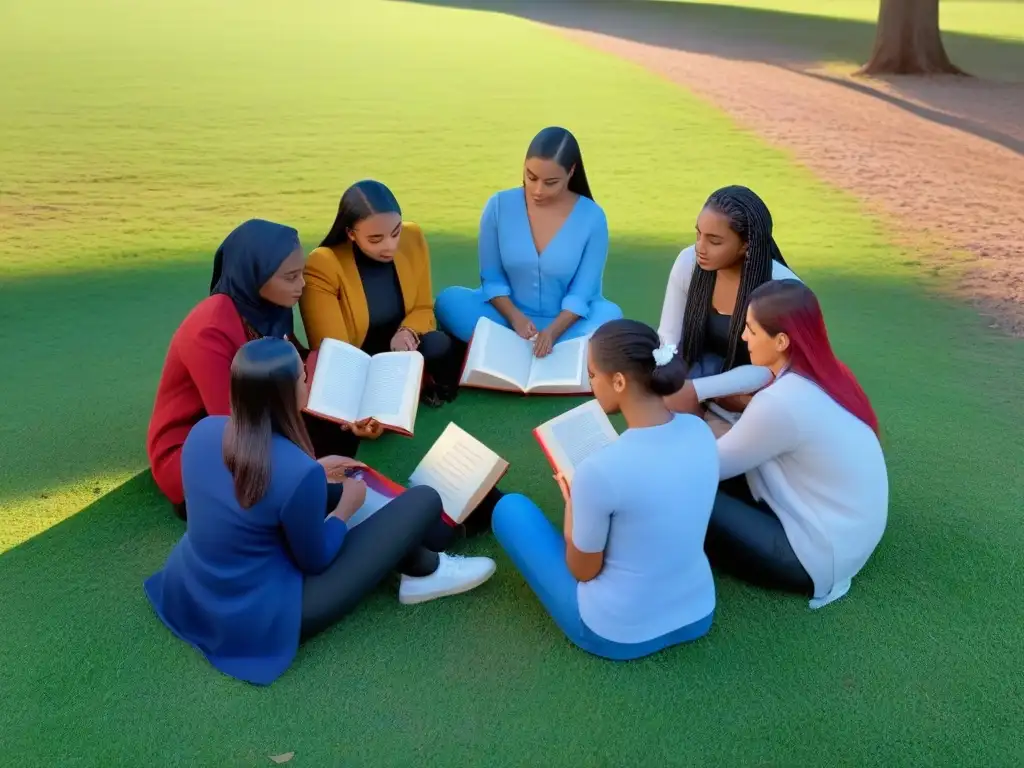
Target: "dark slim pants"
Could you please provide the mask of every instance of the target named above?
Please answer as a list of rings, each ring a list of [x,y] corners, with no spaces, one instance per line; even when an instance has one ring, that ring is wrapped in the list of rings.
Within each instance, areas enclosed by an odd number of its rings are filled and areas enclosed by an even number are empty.
[[[466,352],[466,345],[443,331],[436,330],[424,334],[421,338],[419,350],[424,358],[425,371],[435,384],[448,387],[456,387]]]
[[[408,490],[348,532],[337,557],[323,573],[305,577],[303,589],[301,616],[301,638],[305,640],[328,628],[353,610],[361,600],[394,570],[412,576],[428,575],[437,569],[437,553],[425,552],[421,543],[441,515],[442,507],[439,495],[431,488],[420,486]],[[424,560],[432,560],[433,565],[426,573],[422,573]]]
[[[806,595],[814,595],[813,583],[792,549],[781,522],[768,505],[754,500],[746,483],[743,476],[721,483],[714,504],[705,541],[705,551],[712,566],[758,586]]]

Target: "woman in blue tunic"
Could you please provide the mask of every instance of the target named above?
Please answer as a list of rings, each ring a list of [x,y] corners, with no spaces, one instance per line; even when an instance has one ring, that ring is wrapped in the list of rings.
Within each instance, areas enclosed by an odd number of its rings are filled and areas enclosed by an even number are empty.
[[[410,605],[469,591],[488,580],[495,570],[494,561],[480,557],[465,558],[430,549],[424,542],[443,511],[439,494],[427,485],[408,489],[352,528],[348,523],[364,503],[367,491],[363,482],[347,473],[359,464],[335,455],[317,460],[299,412],[308,395],[304,366],[294,346],[283,339],[268,337],[248,342],[234,356],[230,371],[230,416],[208,416],[192,427],[181,451],[181,474],[187,510],[187,529],[161,570],[145,581],[145,592],[155,611],[172,633],[200,651],[215,668],[230,676],[256,684],[269,685],[289,668],[301,642],[318,634],[351,613],[369,592],[396,570],[399,574],[398,602]],[[328,487],[330,479],[341,484],[340,494],[332,496]]]
[[[534,339],[535,354],[543,358],[557,341],[590,335],[605,322],[623,317],[619,306],[602,297],[602,282],[609,241],[607,221],[603,209],[593,200],[578,143],[569,131],[558,126],[542,129],[527,149],[522,186],[498,192],[488,200],[482,215],[478,242],[481,284],[480,288],[450,287],[441,292],[434,305],[438,323],[457,339],[468,342],[481,316],[515,330],[523,338]]]

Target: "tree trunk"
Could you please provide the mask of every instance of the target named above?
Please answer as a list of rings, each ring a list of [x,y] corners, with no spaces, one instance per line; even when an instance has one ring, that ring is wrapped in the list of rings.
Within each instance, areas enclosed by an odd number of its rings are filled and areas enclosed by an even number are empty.
[[[965,74],[959,68],[952,64],[947,55],[942,41],[939,24],[939,0],[881,0],[874,47],[869,61],[859,70],[858,74],[877,75]]]

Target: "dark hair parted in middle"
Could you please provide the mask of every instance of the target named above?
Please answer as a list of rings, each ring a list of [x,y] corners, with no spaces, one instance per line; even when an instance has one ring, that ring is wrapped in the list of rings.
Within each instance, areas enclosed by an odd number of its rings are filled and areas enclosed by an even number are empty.
[[[659,336],[653,328],[641,322],[628,319],[620,319],[603,323],[589,340],[594,363],[604,374],[621,373],[644,390],[662,397],[675,393],[684,385],[689,369],[679,355],[673,355],[670,361],[661,366],[656,363],[655,354],[661,344]]]
[[[728,351],[722,370],[729,370],[736,364],[737,350],[743,348],[741,338],[744,329],[746,311],[751,292],[772,278],[772,261],[787,265],[773,237],[773,222],[769,209],[759,196],[747,187],[734,185],[721,188],[710,195],[704,207],[720,214],[728,220],[730,227],[746,246],[741,267],[740,285],[729,328]],[[692,366],[700,359],[704,346],[705,331],[708,317],[711,312],[716,272],[705,270],[697,263],[692,273],[682,328],[682,355],[687,364]]]
[[[378,181],[369,179],[357,182],[348,188],[341,197],[336,218],[330,230],[319,246],[331,248],[349,241],[348,230],[353,229],[355,225],[373,215],[383,213],[395,213],[401,215],[401,209],[396,197],[387,186]]]
[[[233,477],[237,500],[244,509],[250,508],[261,500],[269,488],[271,472],[270,460],[272,435],[276,433],[286,438],[312,457],[313,449],[300,413],[298,398],[299,379],[302,374],[302,362],[294,346],[281,338],[267,337],[249,342],[241,347],[232,361],[230,391],[231,415],[224,435],[223,454],[226,465]]]
[[[556,161],[566,172],[573,172],[567,186],[570,191],[593,200],[579,144],[573,134],[565,128],[554,126],[541,130],[534,138],[527,149],[526,159],[537,158]]]

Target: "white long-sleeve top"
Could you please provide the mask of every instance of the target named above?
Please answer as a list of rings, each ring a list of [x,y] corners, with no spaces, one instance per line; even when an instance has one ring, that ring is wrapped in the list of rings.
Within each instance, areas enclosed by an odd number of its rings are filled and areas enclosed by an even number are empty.
[[[658,332],[662,343],[676,345],[681,348],[681,340],[683,322],[693,270],[696,263],[695,246],[692,245],[679,253],[671,269],[665,293]],[[773,260],[772,267],[772,280],[800,278],[787,267]]]
[[[773,384],[757,392],[731,429],[718,440],[721,480],[745,474],[755,499],[764,500],[778,516],[793,550],[813,581],[816,593],[810,607],[819,607],[845,595],[854,576],[862,569],[881,539],[887,523],[888,495],[887,469],[879,440],[870,428],[838,404],[815,383],[793,372],[784,372]],[[707,378],[720,379],[732,373]]]

